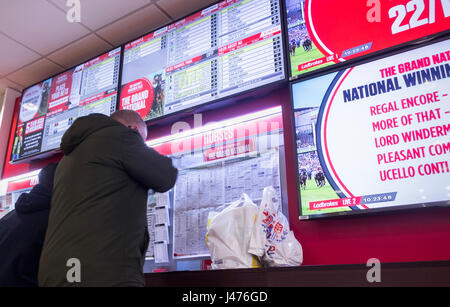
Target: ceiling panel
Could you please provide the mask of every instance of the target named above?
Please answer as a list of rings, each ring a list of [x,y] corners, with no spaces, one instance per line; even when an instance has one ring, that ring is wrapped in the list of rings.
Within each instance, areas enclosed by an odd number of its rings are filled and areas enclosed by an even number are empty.
[[[8,1],[2,0],[0,12],[0,27],[1,31],[23,44],[36,51],[44,55],[64,46],[79,38],[88,34],[89,32],[86,28],[78,23],[71,23],[66,20],[66,14],[45,0],[20,0]]]
[[[183,17],[193,12],[203,8],[211,4],[214,4],[218,2],[217,0],[191,0],[187,1],[173,0],[160,0],[155,2],[166,12],[174,19],[178,19]]]
[[[16,72],[9,75],[8,78],[12,81],[23,85],[27,87],[45,79],[64,70],[64,68],[46,59],[42,59],[29,65],[23,68]]]
[[[75,42],[54,53],[50,54],[47,58],[64,67],[69,68],[88,60],[93,57],[110,50],[114,47],[97,36],[96,34],[91,34],[86,37]]]
[[[178,19],[199,9],[217,2],[212,0],[81,0],[81,15],[82,23],[69,23],[66,18],[66,13],[70,8],[66,6],[67,0],[0,0],[0,89],[9,86],[16,89],[21,89],[44,79],[133,39],[158,28],[170,22],[174,19]]]
[[[11,81],[6,78],[1,78],[0,81],[0,93],[4,93],[4,92],[8,87],[16,90],[20,92],[21,90],[22,92],[23,86],[21,85]]]
[[[96,30],[138,9],[151,3],[151,0],[90,0],[88,1],[80,1],[81,7],[81,22],[92,30]],[[66,5],[67,0],[48,0],[55,4],[66,12],[71,8]]]
[[[0,34],[0,76],[9,74],[10,73],[25,65],[30,63],[40,58],[40,55],[34,52],[11,39],[1,33]]]
[[[154,5],[150,5],[102,29],[96,32],[96,33],[115,46],[122,44],[161,26],[169,22],[171,20]]]

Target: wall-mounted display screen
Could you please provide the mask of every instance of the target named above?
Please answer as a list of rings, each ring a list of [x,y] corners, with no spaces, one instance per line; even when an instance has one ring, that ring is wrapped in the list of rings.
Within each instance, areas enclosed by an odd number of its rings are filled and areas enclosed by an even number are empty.
[[[346,1],[323,0],[285,0],[286,2],[291,78],[314,70],[398,45],[450,29],[450,4],[448,0],[410,0]]]
[[[148,120],[186,109],[270,83],[285,79],[284,56],[281,23],[281,10],[279,0],[226,0],[151,33],[125,45],[122,78],[122,87],[120,101],[120,109],[132,109],[140,113],[144,119]]]
[[[301,205],[301,216],[307,218],[359,212],[369,212],[410,206],[450,205],[450,170],[449,166],[450,138],[450,39],[316,78],[292,84],[298,164],[298,177]]]
[[[12,161],[20,160],[59,148],[62,136],[76,118],[93,113],[101,113],[109,115],[116,110],[121,48],[118,48],[58,75],[24,90],[20,107],[11,157]]]

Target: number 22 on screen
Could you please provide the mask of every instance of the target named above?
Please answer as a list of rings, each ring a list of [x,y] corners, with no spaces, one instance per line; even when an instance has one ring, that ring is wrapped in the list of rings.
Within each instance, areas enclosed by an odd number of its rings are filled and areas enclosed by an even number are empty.
[[[429,0],[429,14],[428,18],[424,18],[420,19],[420,17],[425,10],[425,0],[411,0],[405,5],[398,5],[393,7],[389,9],[389,18],[396,18],[391,28],[392,34],[396,34],[402,32],[427,24],[435,23],[436,9],[436,0]],[[441,4],[441,5],[445,19],[450,16],[450,0],[438,0]],[[407,24],[401,25],[405,18],[407,13],[414,12]]]

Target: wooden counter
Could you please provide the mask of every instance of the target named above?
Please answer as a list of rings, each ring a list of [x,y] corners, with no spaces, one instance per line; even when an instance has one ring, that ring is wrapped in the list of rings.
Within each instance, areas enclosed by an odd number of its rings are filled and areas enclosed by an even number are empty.
[[[145,274],[147,287],[308,287],[345,286],[353,287],[364,286],[426,286],[430,287],[443,286],[450,286],[450,261],[438,261],[434,262],[381,263],[381,282],[368,283],[366,276],[370,268],[364,264],[307,266],[278,268],[221,270],[209,271],[189,271],[154,273]]]

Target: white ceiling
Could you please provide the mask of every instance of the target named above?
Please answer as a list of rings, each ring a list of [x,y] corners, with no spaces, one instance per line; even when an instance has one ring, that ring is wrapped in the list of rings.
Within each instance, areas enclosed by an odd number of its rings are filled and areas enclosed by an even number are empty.
[[[68,0],[0,0],[0,97],[8,86],[19,91],[33,84],[122,44],[126,42],[215,2],[218,0],[80,0],[81,6],[81,23],[68,23],[66,16],[71,7],[65,5]]]

